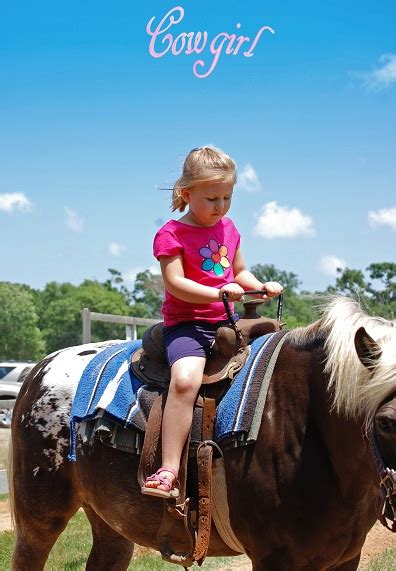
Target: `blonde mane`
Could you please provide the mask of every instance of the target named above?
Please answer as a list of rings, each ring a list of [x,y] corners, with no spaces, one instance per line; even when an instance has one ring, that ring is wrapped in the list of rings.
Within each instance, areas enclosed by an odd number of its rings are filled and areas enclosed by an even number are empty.
[[[392,392],[396,391],[396,322],[377,317],[371,317],[364,312],[357,301],[346,297],[331,297],[324,309],[321,319],[316,323],[304,329],[296,330],[292,339],[299,344],[303,343],[304,339],[325,338],[326,363],[325,371],[329,376],[328,389],[333,391],[333,405],[336,410],[343,413],[352,418],[363,417],[368,427],[378,407]],[[381,354],[378,360],[373,360],[374,367],[371,371],[364,366],[359,359],[354,345],[355,333],[360,327],[364,327],[367,332],[376,342],[380,348]]]

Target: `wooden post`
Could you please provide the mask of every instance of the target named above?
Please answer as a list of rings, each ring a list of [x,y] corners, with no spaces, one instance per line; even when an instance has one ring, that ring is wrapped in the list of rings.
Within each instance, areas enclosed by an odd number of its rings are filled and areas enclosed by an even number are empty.
[[[88,308],[84,308],[82,312],[82,342],[83,344],[90,343],[91,341],[91,325],[90,312]]]

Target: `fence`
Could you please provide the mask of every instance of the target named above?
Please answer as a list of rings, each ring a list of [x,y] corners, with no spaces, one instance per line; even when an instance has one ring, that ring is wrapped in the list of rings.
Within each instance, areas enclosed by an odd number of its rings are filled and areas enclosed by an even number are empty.
[[[82,309],[82,343],[91,343],[91,321],[99,321],[112,323],[125,324],[125,338],[128,340],[133,340],[137,339],[137,325],[150,326],[160,322],[160,320],[136,317],[108,314],[93,312],[86,308]]]

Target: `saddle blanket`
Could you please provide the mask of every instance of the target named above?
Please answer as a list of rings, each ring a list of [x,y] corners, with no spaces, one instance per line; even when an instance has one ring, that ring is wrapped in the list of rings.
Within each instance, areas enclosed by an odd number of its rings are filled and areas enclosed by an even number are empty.
[[[101,350],[89,363],[83,372],[72,404],[70,425],[71,431],[69,460],[76,461],[76,424],[85,423],[99,418],[124,428],[131,428],[141,434],[145,432],[149,412],[153,403],[163,389],[154,385],[145,384],[134,374],[130,364],[131,355],[141,347],[141,341],[118,342]],[[215,439],[223,447],[244,445],[256,440],[269,384],[278,353],[285,339],[285,332],[268,334],[253,341],[250,354],[243,368],[234,379],[230,387],[217,408],[215,428]]]

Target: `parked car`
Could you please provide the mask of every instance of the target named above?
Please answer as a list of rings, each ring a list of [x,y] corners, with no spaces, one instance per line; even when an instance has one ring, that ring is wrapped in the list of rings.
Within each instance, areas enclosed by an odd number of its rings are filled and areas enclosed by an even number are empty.
[[[30,370],[34,367],[35,363],[29,362],[4,361],[0,363],[0,427],[9,427],[11,423],[12,411],[14,407],[15,400],[18,394],[23,382]]]
[[[24,362],[12,361],[0,361],[0,384],[4,382],[17,382],[22,383],[28,372],[33,368],[36,363],[29,361]]]

